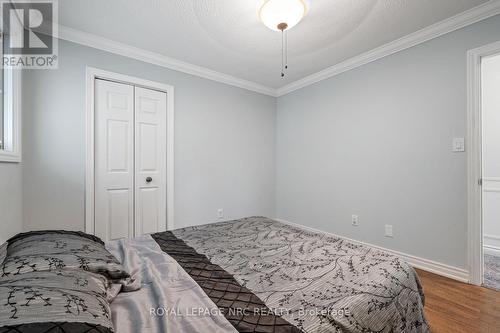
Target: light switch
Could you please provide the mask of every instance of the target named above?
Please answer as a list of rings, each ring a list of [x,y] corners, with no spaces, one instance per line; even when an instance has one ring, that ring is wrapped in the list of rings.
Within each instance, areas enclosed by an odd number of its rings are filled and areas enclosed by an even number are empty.
[[[388,237],[392,237],[390,238],[394,237],[393,232],[393,226],[391,225],[387,225],[386,223],[385,228],[385,236]]]
[[[465,152],[465,139],[463,138],[454,138],[453,140],[452,151],[455,152]]]

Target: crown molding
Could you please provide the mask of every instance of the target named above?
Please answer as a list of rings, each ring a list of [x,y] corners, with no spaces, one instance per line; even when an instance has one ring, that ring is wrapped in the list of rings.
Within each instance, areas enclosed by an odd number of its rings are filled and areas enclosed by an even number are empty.
[[[59,25],[57,38],[61,39],[123,56],[188,74],[233,86],[263,94],[277,97],[275,89],[250,81],[242,79],[226,74],[169,57],[160,54],[135,47],[109,39],[96,35],[74,29],[63,25]]]
[[[490,0],[490,1],[454,16],[434,24],[384,45],[354,57],[315,73],[286,85],[276,90],[277,96],[282,96],[294,91],[340,74],[404,50],[475,23],[496,15],[500,13],[500,0]]]
[[[90,47],[153,64],[181,72],[274,97],[282,96],[294,91],[375,61],[462,28],[496,15],[500,14],[500,0],[490,0],[490,1],[413,33],[337,64],[276,89],[254,82],[242,79],[223,73],[185,62],[153,52],[138,48],[96,35],[77,30],[66,26],[59,25],[58,38]]]

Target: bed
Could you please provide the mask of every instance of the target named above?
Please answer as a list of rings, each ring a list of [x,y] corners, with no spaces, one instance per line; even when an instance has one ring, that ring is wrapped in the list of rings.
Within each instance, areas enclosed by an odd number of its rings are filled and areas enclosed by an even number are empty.
[[[118,284],[125,290],[112,297],[109,307],[109,330],[119,332],[314,332],[430,332],[423,311],[424,297],[418,277],[413,268],[398,258],[384,252],[322,233],[317,233],[262,217],[252,217],[243,219],[180,229],[106,243],[106,248],[123,266],[123,271],[127,273]],[[0,328],[3,309],[0,305]],[[99,327],[107,326],[101,322]],[[132,288],[134,284],[141,287]]]

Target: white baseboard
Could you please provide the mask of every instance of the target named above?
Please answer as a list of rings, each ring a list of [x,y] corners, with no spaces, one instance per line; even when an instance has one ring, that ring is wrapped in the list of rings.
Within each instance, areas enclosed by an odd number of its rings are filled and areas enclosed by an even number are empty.
[[[496,235],[486,234],[484,235],[483,246],[483,250],[485,254],[487,254],[495,256],[500,256],[500,237]]]
[[[484,245],[483,248],[484,254],[486,254],[494,256],[500,257],[500,249],[499,247]]]
[[[420,269],[446,277],[462,282],[469,283],[469,272],[464,269],[455,267],[430,260],[422,258],[396,251],[388,249],[368,243],[356,240],[339,235],[328,232],[305,226],[288,221],[278,218],[274,218],[276,221],[306,230],[319,233],[324,233],[336,237],[344,239],[351,242],[371,247],[388,253],[402,259],[414,267]]]
[[[483,238],[483,245],[486,246],[491,247],[500,248],[500,237],[496,235],[488,234],[484,234]]]

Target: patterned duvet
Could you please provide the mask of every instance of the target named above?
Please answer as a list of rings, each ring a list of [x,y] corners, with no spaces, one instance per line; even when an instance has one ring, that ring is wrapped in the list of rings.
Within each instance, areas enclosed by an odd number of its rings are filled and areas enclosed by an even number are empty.
[[[319,332],[406,332],[411,333],[430,332],[423,311],[424,296],[414,269],[398,258],[378,250],[323,233],[316,233],[261,217],[243,219],[175,230],[107,243],[110,254],[98,238],[78,232],[66,231],[44,231],[21,234],[9,240],[7,249],[0,249],[0,307],[0,332],[38,333],[43,332],[103,332],[136,333],[185,332],[189,333],[236,332],[308,333]],[[124,291],[114,299],[116,282]],[[190,313],[194,310],[211,310],[206,312]]]
[[[244,287],[252,291],[267,307],[297,328],[306,332],[430,332],[423,311],[424,296],[417,275],[413,268],[400,259],[381,251],[325,234],[315,233],[287,225],[261,217],[243,219],[175,230],[171,233],[191,247],[198,253],[206,256],[212,264],[220,266]]]

